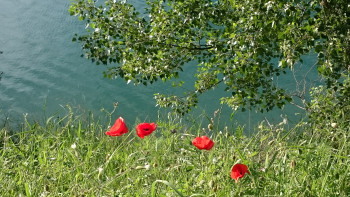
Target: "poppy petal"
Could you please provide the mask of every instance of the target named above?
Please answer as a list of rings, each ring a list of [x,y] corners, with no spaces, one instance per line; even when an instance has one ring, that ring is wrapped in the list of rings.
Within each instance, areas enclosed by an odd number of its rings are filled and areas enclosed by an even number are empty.
[[[197,147],[197,148],[201,150],[204,149],[209,150],[214,146],[214,142],[209,138],[207,136],[203,136],[201,137],[196,137],[192,142],[193,145]]]
[[[128,132],[129,131],[127,127],[123,118],[121,117],[119,117],[115,122],[115,123],[110,129],[110,130],[105,133],[106,135],[115,136],[119,136],[124,134]]]
[[[157,124],[153,123],[140,123],[136,128],[137,134],[140,138],[144,138],[144,136],[150,135],[152,132],[156,130],[157,126]]]
[[[231,178],[233,178],[237,183],[238,181],[238,179],[244,177],[245,173],[246,173],[250,174],[248,170],[248,167],[246,165],[242,164],[238,164],[234,165],[231,171]]]
[[[210,140],[206,146],[207,147],[204,149],[209,150],[214,146],[214,142]]]

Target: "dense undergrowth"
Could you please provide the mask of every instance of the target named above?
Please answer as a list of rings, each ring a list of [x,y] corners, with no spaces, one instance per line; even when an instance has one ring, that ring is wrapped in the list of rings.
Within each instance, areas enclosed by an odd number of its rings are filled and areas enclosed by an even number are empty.
[[[69,114],[61,119],[48,118],[45,123],[31,123],[25,120],[21,130],[12,130],[6,127],[0,129],[0,192],[1,196],[248,196],[350,196],[350,167],[349,128],[344,124],[326,124],[322,127],[303,121],[289,129],[285,121],[275,125],[262,122],[253,134],[248,136],[244,134],[243,127],[226,128],[219,132],[215,124],[215,116],[213,130],[209,132],[204,126],[196,123],[189,125],[181,124],[181,119],[169,117],[157,120],[158,128],[153,134],[142,139],[135,134],[135,125],[129,125],[130,131],[122,136],[116,137],[105,136],[107,127],[92,117],[84,118]],[[209,151],[196,149],[191,143],[194,137],[207,134],[215,143],[214,148]],[[251,172],[236,183],[230,176],[231,167],[237,163],[245,163]]]

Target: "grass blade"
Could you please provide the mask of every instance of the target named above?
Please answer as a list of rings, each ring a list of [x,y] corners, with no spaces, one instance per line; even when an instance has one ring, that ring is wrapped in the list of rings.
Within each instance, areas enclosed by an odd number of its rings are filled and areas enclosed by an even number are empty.
[[[176,189],[174,185],[167,181],[163,180],[158,180],[154,181],[152,185],[151,196],[153,197],[157,196],[155,194],[155,184],[158,183],[162,183],[172,188],[179,196],[184,197],[184,195]]]

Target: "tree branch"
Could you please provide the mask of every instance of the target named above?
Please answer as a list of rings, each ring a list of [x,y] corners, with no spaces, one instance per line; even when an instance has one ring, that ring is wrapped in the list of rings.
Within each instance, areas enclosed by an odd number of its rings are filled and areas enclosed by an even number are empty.
[[[214,46],[210,45],[199,45],[199,47],[186,47],[173,44],[171,44],[172,47],[176,47],[185,49],[194,50],[206,50],[214,48]]]

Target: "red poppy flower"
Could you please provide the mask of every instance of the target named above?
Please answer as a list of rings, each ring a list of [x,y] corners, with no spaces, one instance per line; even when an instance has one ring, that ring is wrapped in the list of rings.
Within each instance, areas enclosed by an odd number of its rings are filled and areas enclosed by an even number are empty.
[[[193,145],[197,147],[197,148],[201,150],[204,149],[209,150],[214,146],[214,142],[209,138],[207,136],[203,136],[201,137],[196,137],[192,142]]]
[[[115,122],[115,123],[110,129],[110,130],[105,133],[106,135],[115,136],[119,136],[124,134],[128,132],[128,129],[123,118],[121,117],[119,117]]]
[[[140,138],[144,138],[144,136],[150,135],[155,129],[156,131],[157,125],[158,124],[152,123],[143,123],[139,124],[136,128],[137,134]]]
[[[231,177],[236,180],[234,181],[237,183],[239,178],[240,178],[244,177],[245,173],[251,174],[250,173],[248,170],[248,167],[246,165],[242,164],[237,164],[235,165],[234,165],[231,171]]]

